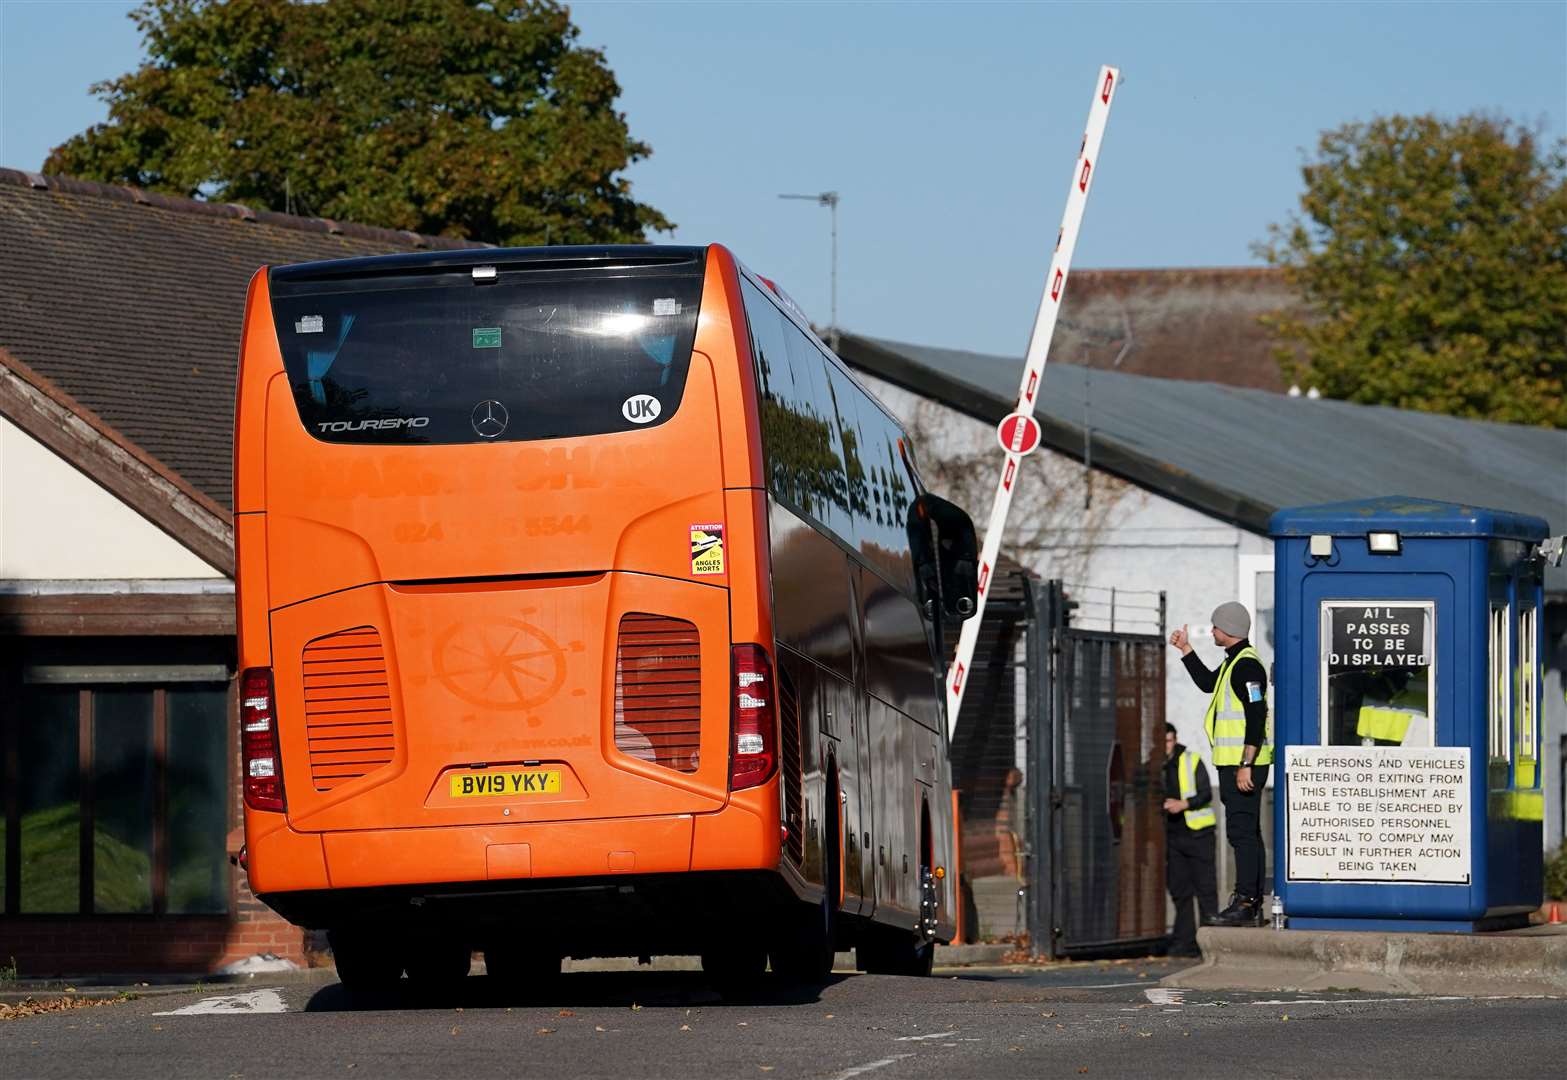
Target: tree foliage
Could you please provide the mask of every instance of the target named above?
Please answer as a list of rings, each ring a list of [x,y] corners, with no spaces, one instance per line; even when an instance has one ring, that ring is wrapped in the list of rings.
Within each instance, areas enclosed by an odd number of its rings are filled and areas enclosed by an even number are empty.
[[[1428,116],[1389,116],[1323,133],[1314,160],[1305,165],[1301,213],[1274,228],[1258,252],[1285,272],[1308,305],[1304,318],[1278,313],[1268,320],[1287,347],[1278,351],[1287,379],[1316,386],[1327,397],[1502,421],[1567,427],[1567,165],[1562,144],[1544,149],[1533,135],[1506,121],[1473,114],[1451,122]]]
[[[661,212],[633,199],[623,169],[650,153],[612,106],[620,90],[601,53],[578,45],[567,9],[552,0],[273,0],[149,0],[131,15],[142,31],[148,56],[141,68],[92,88],[109,103],[109,119],[52,151],[45,171],[184,195],[400,229],[511,244],[641,242],[646,231],[672,228]]]

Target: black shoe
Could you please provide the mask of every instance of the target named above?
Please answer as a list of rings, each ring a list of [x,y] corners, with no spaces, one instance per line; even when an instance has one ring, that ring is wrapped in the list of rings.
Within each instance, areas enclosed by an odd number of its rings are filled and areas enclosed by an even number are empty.
[[[1227,908],[1205,921],[1205,925],[1212,926],[1228,927],[1261,926],[1263,921],[1262,906],[1260,900],[1250,899],[1236,896]]]

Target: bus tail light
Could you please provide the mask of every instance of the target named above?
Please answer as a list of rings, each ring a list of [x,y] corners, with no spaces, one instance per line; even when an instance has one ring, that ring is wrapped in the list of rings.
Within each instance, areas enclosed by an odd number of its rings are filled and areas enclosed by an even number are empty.
[[[768,654],[760,645],[740,644],[732,648],[733,683],[730,788],[736,790],[757,786],[772,776],[777,756],[777,730],[773,670]]]
[[[285,808],[276,720],[273,676],[270,668],[249,668],[241,675],[240,718],[244,799],[247,806],[252,810],[283,812]]]

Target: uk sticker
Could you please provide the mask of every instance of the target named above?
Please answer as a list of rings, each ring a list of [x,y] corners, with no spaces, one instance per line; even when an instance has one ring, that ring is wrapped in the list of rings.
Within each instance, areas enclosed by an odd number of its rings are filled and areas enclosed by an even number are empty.
[[[691,570],[694,575],[724,574],[725,570],[724,545],[723,533],[724,527],[721,523],[692,524],[690,528]]]
[[[305,315],[296,321],[295,328],[297,334],[318,334],[324,332],[324,320],[322,315]]]
[[[658,418],[661,412],[661,405],[657,398],[646,394],[633,396],[625,400],[622,407],[622,416],[631,423],[644,424],[649,423]]]

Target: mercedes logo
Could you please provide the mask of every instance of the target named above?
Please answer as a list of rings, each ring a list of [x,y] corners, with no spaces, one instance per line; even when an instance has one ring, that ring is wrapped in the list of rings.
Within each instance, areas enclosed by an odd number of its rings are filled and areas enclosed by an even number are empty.
[[[509,421],[509,414],[505,407],[497,400],[485,400],[476,405],[471,414],[471,422],[474,430],[481,438],[493,439],[504,433]]]

